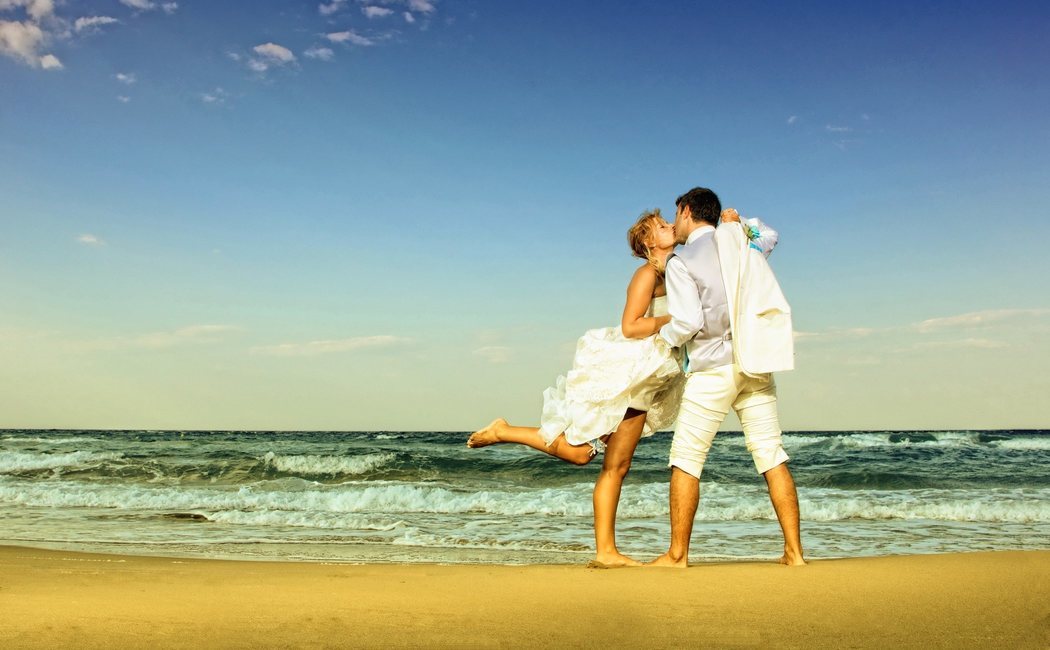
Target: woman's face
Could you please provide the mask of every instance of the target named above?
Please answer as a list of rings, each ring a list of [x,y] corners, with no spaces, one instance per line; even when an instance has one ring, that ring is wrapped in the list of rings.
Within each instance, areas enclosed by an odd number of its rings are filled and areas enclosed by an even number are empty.
[[[675,244],[675,234],[673,224],[667,222],[661,218],[653,218],[653,224],[654,226],[652,234],[650,235],[651,249],[666,249],[673,248]]]

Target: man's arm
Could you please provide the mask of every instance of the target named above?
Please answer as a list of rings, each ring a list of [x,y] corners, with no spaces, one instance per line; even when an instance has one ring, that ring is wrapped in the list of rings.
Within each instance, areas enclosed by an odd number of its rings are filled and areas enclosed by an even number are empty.
[[[757,218],[748,218],[743,221],[744,230],[750,241],[750,246],[763,253],[764,256],[768,258],[770,254],[778,243],[779,236],[777,232]]]
[[[703,328],[704,322],[698,287],[682,261],[676,257],[672,257],[667,261],[665,275],[670,321],[660,329],[660,336],[673,347],[678,347],[695,336]]]

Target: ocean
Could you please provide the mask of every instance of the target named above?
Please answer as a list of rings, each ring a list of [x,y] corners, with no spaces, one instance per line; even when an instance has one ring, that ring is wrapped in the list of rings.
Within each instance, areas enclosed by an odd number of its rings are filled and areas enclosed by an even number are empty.
[[[468,450],[464,432],[329,432],[0,430],[0,543],[86,551],[258,560],[531,564],[587,562],[593,551],[591,492],[601,459],[580,468],[513,444]],[[1050,431],[882,431],[785,433],[785,444],[799,491],[804,546],[809,559],[1010,549],[1050,549]],[[783,541],[761,477],[755,471],[740,433],[720,432],[704,469],[691,562],[778,558]],[[640,443],[619,505],[617,539],[622,551],[644,561],[664,551],[669,537],[667,458],[672,435],[660,433]]]

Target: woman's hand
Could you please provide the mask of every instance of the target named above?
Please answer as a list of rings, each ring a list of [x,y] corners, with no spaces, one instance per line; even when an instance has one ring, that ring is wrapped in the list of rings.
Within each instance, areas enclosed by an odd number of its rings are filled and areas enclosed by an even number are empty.
[[[740,218],[739,214],[736,209],[732,208],[727,208],[722,211],[720,216],[722,223],[729,222],[740,222]]]

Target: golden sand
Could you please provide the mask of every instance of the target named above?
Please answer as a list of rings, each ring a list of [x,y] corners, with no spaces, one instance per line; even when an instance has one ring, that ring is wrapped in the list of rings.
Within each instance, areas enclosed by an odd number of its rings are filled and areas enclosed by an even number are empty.
[[[203,560],[90,554],[0,546],[0,647],[287,648],[387,647],[512,648],[808,647],[863,648],[1050,647],[1050,551],[1003,552],[815,561],[808,567],[792,569],[769,563],[699,564],[686,569],[587,569],[581,566],[369,565]]]

